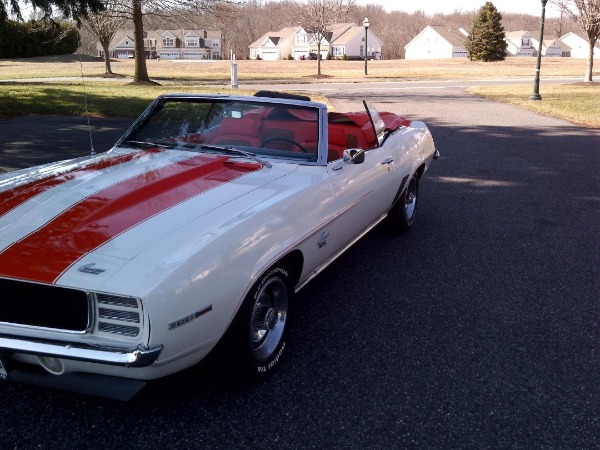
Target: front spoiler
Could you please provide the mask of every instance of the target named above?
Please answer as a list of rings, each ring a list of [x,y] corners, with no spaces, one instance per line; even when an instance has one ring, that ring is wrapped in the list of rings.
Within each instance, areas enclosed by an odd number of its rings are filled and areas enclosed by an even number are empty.
[[[92,395],[115,400],[127,402],[135,395],[146,385],[145,381],[132,379],[87,373],[69,373],[58,376],[46,372],[20,368],[15,368],[9,371],[9,375],[8,382],[13,382],[78,393],[88,395]]]
[[[162,349],[162,346],[157,346],[146,348],[140,346],[130,349],[126,349],[110,347],[86,345],[70,343],[46,341],[26,340],[16,338],[0,337],[0,353],[21,353],[80,361],[128,367],[146,367],[152,364],[157,358]]]

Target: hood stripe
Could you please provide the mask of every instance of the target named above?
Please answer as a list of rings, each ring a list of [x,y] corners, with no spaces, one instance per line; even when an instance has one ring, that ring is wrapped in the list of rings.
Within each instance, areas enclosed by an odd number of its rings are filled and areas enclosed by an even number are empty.
[[[34,232],[6,248],[0,255],[0,276],[48,283],[54,283],[64,272],[81,258],[130,228],[182,202],[243,175],[261,168],[259,164],[230,162],[228,156],[215,156],[202,155],[171,164],[117,183],[84,199],[59,215]]]
[[[2,192],[0,192],[0,217],[8,213],[15,208],[36,196],[54,187],[83,176],[89,172],[105,169],[137,159],[147,155],[146,151],[140,151],[132,153],[106,158],[81,167],[74,168],[70,170],[57,174],[53,174],[44,178],[30,182]]]

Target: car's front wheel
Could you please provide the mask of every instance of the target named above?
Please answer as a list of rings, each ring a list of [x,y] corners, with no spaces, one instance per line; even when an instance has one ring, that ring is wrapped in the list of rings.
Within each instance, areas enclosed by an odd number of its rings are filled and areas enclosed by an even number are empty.
[[[273,266],[263,274],[250,290],[243,303],[226,336],[227,342],[230,352],[223,356],[233,358],[232,365],[244,375],[254,378],[261,378],[267,375],[278,366],[285,349],[292,293],[291,282],[291,272],[287,264],[280,263]]]
[[[419,193],[418,178],[415,173],[410,179],[406,187],[401,194],[399,199],[389,212],[388,218],[393,229],[400,232],[407,232],[413,225],[416,217],[418,202],[418,191]]]

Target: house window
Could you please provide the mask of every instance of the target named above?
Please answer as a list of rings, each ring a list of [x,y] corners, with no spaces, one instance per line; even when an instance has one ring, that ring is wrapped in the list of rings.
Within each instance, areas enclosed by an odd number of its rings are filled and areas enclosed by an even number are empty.
[[[197,38],[187,38],[186,41],[186,47],[199,47],[199,39]]]
[[[173,47],[175,46],[175,42],[173,37],[163,37],[162,41],[163,45],[163,47]]]
[[[303,34],[298,34],[297,36],[296,34],[295,40],[296,44],[306,44],[307,40],[307,35]]]
[[[522,41],[522,46],[523,48],[527,48],[530,47],[531,43],[530,44],[530,39],[526,38],[523,38]]]
[[[216,60],[220,59],[220,52],[216,51],[213,51],[212,54],[212,59]]]
[[[336,46],[332,47],[332,52],[333,56],[343,56],[344,54],[344,47],[340,46]]]
[[[220,45],[220,44],[219,40],[213,40],[212,42],[212,46],[213,48],[221,46]]]

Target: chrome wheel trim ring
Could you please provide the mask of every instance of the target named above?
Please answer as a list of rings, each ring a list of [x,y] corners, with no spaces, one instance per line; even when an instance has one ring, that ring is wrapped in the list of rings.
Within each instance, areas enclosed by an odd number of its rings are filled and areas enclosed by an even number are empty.
[[[288,295],[286,283],[280,278],[276,277],[269,280],[262,286],[255,299],[251,314],[250,333],[251,348],[254,356],[257,360],[262,361],[266,360],[271,357],[276,350],[281,341],[286,324],[288,307]]]
[[[417,192],[416,188],[417,184],[415,178],[412,178],[405,192],[404,199],[404,205],[405,217],[407,221],[411,221],[414,216],[416,208],[417,198]]]

